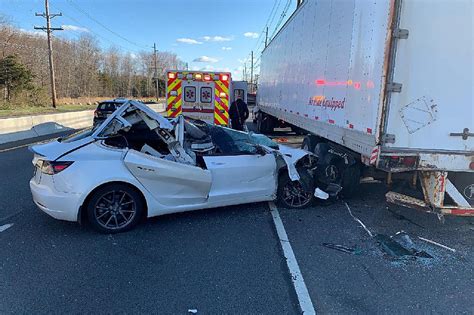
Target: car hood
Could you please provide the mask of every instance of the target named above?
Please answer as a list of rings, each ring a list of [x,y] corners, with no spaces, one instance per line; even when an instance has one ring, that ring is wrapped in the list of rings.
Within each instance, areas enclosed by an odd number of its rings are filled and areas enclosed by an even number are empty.
[[[45,143],[34,145],[29,147],[29,150],[35,154],[40,156],[45,159],[49,161],[53,161],[68,153],[73,151],[78,148],[87,145],[95,140],[90,136],[73,142],[62,142],[58,139]]]
[[[279,152],[286,157],[286,160],[290,161],[295,164],[296,163],[302,158],[307,155],[312,153],[306,151],[302,149],[290,147],[285,145],[279,144],[279,150],[274,150]]]

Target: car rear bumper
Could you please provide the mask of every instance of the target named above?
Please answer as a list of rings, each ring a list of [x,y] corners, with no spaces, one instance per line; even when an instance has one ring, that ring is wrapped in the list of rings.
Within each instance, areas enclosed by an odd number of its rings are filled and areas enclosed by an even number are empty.
[[[33,178],[30,182],[30,188],[33,196],[33,200],[39,209],[56,219],[77,222],[78,220],[78,206],[80,195],[78,194],[74,194],[58,192],[46,185],[37,184]]]

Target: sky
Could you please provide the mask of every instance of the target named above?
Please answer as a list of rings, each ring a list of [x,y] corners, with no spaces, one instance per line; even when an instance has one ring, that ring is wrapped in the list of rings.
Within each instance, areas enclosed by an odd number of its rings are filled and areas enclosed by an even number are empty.
[[[96,37],[104,49],[111,46],[118,47],[121,51],[136,54],[144,50],[152,51],[153,42],[157,44],[157,50],[175,52],[181,60],[188,63],[190,70],[231,71],[235,79],[241,79],[244,65],[250,66],[250,52],[254,50],[256,73],[258,73],[259,57],[264,45],[265,29],[269,25],[269,35],[275,33],[276,27],[283,24],[295,9],[297,0],[125,0],[50,0],[50,13],[62,12],[63,16],[52,18],[52,26],[62,26],[66,30],[53,33],[59,37],[75,38],[86,32]],[[35,12],[44,12],[44,0],[0,0],[0,14],[5,15],[17,27],[30,32],[34,31],[33,26],[42,26],[46,23],[43,18],[35,16]]]

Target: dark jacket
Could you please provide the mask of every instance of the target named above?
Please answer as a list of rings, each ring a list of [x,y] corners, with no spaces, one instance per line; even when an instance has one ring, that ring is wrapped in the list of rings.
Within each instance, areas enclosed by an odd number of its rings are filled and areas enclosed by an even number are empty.
[[[236,123],[240,125],[243,125],[245,121],[249,116],[249,112],[247,104],[242,100],[238,99],[231,104],[229,111],[229,116],[232,121],[233,124]]]

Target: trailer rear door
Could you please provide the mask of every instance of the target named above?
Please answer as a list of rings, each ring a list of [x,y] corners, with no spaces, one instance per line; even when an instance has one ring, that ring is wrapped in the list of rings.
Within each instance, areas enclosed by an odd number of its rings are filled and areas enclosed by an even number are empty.
[[[474,19],[474,6],[471,0],[449,1],[401,1],[399,29],[406,29],[409,33],[407,38],[397,40],[393,72],[393,82],[402,84],[401,92],[390,92],[389,114],[385,133],[395,139],[394,143],[386,143],[387,146],[402,148],[461,151],[474,151],[474,97],[473,93],[474,59]]]

